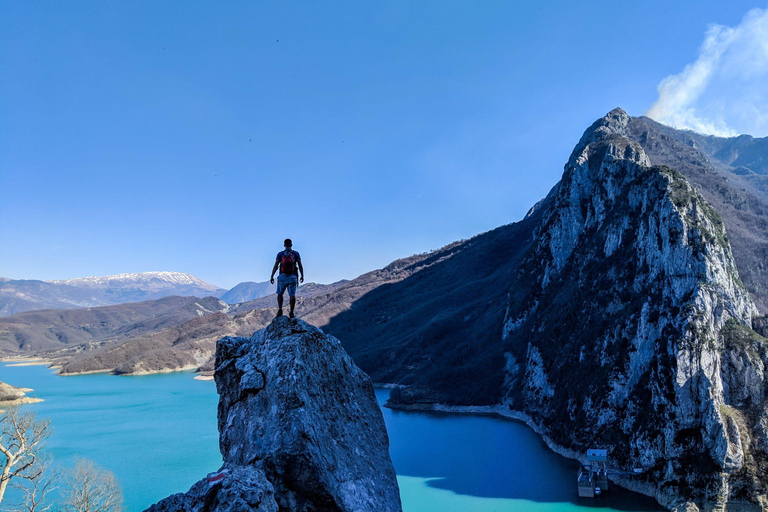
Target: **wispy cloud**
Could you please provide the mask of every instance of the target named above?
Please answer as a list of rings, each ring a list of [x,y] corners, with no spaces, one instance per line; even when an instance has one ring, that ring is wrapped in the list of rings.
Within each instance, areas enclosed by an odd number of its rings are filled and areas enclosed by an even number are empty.
[[[747,13],[738,26],[709,25],[696,62],[687,65],[679,74],[667,76],[658,86],[659,97],[645,114],[658,121],[678,128],[689,129],[702,133],[727,136],[743,133],[759,136],[768,135],[768,9],[753,9]]]

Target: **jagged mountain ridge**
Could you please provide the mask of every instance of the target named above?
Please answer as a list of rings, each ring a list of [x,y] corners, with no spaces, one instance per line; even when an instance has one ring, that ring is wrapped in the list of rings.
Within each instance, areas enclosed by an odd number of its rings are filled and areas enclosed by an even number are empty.
[[[575,148],[553,201],[547,207],[534,244],[512,285],[503,338],[506,361],[501,402],[530,415],[538,426],[559,445],[581,452],[594,445],[609,446],[611,458],[624,469],[643,468],[639,479],[653,484],[659,501],[670,507],[678,500],[703,503],[743,499],[753,502],[766,499],[766,480],[759,468],[765,458],[760,418],[765,417],[764,369],[768,361],[766,340],[750,329],[758,312],[740,279],[721,217],[675,169],[654,166],[639,144],[628,137],[630,117],[618,109],[594,124]]]
[[[756,138],[749,135],[742,135],[726,138],[722,137],[702,135],[694,132],[684,131],[686,137],[696,142],[696,146],[710,158],[722,164],[724,168],[740,176],[753,176],[757,175],[768,176],[768,137]]]
[[[536,209],[543,217],[535,231],[536,239],[510,283],[511,296],[505,321],[503,387],[498,400],[531,415],[542,431],[561,444],[581,452],[592,443],[608,445],[624,468],[644,467],[650,490],[668,506],[681,496],[699,501],[732,498],[754,501],[766,492],[759,469],[765,456],[765,414],[762,382],[765,365],[765,339],[749,328],[757,312],[739,279],[722,220],[681,174],[670,168],[654,167],[639,143],[631,140],[630,117],[616,110],[590,128],[574,152],[562,180]],[[428,382],[406,379],[412,386],[398,391],[397,398],[412,404],[443,399],[451,371],[446,367]],[[665,392],[681,403],[669,418],[654,412]],[[406,295],[415,283],[405,280],[389,293]],[[662,342],[676,343],[680,338],[687,344],[680,355]],[[633,395],[634,412],[621,401],[621,392]],[[498,350],[498,346],[477,344],[479,351]],[[638,340],[631,336],[633,328],[644,333]],[[467,399],[463,390],[452,395],[459,400]],[[690,406],[696,403],[707,405],[702,411]],[[360,338],[370,336],[370,330],[363,329]],[[678,378],[682,383],[680,391],[674,388]],[[606,406],[605,395],[615,400]],[[628,429],[637,437],[628,438]]]
[[[716,148],[740,144],[742,140],[747,139],[755,142],[755,149],[762,157],[753,154],[752,159],[768,158],[768,139],[753,139],[747,136],[731,138],[706,137],[692,132],[677,130],[660,124],[646,117],[630,118],[627,124],[627,136],[639,143],[654,165],[666,165],[680,172],[721,216],[725,225],[741,279],[752,294],[756,304],[763,313],[768,312],[768,187],[759,188],[760,180],[768,180],[768,176],[742,176],[731,166],[718,159]]]
[[[204,281],[192,275],[178,272],[147,272],[102,276],[98,276],[52,281],[0,279],[0,317],[32,310],[78,308],[95,307],[158,299],[169,296],[219,297],[227,291]]]

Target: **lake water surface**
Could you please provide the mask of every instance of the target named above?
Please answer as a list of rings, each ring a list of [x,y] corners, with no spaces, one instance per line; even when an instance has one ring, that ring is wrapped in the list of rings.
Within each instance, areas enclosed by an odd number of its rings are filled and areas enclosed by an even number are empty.
[[[24,406],[43,418],[50,418],[55,430],[47,446],[57,463],[70,464],[78,456],[91,459],[114,472],[122,483],[128,512],[139,512],[169,494],[186,491],[195,482],[220,467],[216,413],[218,398],[213,382],[194,380],[191,373],[123,377],[101,374],[61,377],[45,367],[0,365],[0,380],[17,386],[35,388],[30,395],[43,398],[44,402]],[[488,417],[393,411],[385,408],[383,412],[390,438],[391,456],[397,472],[404,512],[585,512],[589,509],[635,511],[663,510],[653,500],[615,488],[599,500],[577,499],[575,481],[577,464],[550,451],[532,430],[520,423]],[[386,390],[377,390],[377,397],[382,404],[389,394]]]

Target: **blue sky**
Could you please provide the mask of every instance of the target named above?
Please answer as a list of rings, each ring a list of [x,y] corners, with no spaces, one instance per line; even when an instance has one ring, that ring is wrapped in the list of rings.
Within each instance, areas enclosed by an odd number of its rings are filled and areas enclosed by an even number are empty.
[[[265,281],[284,237],[290,236],[303,257],[308,280],[325,282],[354,277],[401,257],[432,249],[517,220],[556,183],[572,147],[589,124],[616,106],[640,116],[654,105],[656,117],[680,125],[709,116],[731,133],[768,130],[750,117],[721,108],[737,63],[753,57],[764,27],[758,2],[498,2],[494,1],[226,2],[22,2],[0,0],[0,275],[13,278],[54,279],[155,270],[182,270],[225,288],[246,280]],[[739,82],[754,105],[761,105],[765,74],[753,73]],[[713,36],[723,48],[705,44]]]

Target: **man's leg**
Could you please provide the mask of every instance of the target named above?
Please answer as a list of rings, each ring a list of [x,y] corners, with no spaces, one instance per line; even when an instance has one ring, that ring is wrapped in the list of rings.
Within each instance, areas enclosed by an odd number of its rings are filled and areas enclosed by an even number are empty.
[[[290,305],[290,310],[289,317],[294,319],[294,312],[295,304],[296,300],[295,295],[298,282],[298,277],[292,276],[289,284],[287,288],[289,293]]]
[[[283,296],[286,289],[286,283],[285,283],[282,275],[279,274],[277,282],[277,295],[278,311],[276,316],[278,317],[282,316],[283,312],[282,310],[283,304]]]

